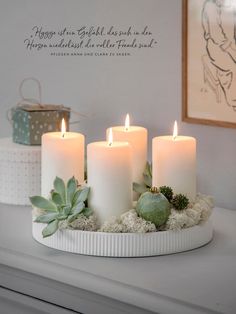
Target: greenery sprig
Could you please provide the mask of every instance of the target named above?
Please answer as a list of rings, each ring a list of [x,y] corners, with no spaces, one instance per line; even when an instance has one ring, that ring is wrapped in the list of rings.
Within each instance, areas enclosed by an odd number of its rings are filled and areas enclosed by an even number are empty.
[[[186,196],[182,194],[178,194],[174,195],[174,193],[171,187],[167,186],[161,186],[160,185],[159,190],[167,199],[173,206],[176,210],[180,211],[184,209],[186,209],[189,204],[189,200]],[[152,188],[152,170],[151,163],[150,165],[147,161],[145,169],[143,173],[143,181],[142,183],[138,183],[134,182],[133,185],[133,190],[139,194],[141,195],[142,194],[148,191]]]
[[[73,177],[69,179],[66,185],[64,181],[60,178],[56,177],[54,181],[54,189],[51,191],[49,200],[41,196],[36,196],[30,197],[31,205],[44,211],[43,215],[36,217],[35,222],[42,223],[47,223],[47,226],[43,229],[42,234],[44,238],[52,235],[57,231],[59,226],[59,222],[65,220],[70,223],[77,219],[81,213],[87,217],[88,217],[92,214],[92,210],[86,206],[86,201],[88,197],[89,193],[89,187],[78,187],[78,181]]]
[[[138,193],[141,194],[148,191],[152,188],[152,167],[150,163],[148,162],[146,162],[145,171],[144,169],[143,176],[143,181],[142,183],[138,183],[134,182],[133,185],[133,190]],[[173,197],[173,189],[167,186],[162,186],[160,187],[159,188],[160,192],[167,198],[170,203]]]
[[[143,181],[144,182],[140,183],[133,182],[133,190],[139,194],[141,194],[145,192],[149,191],[152,186],[152,169],[151,164],[148,163],[150,162],[146,162],[145,171],[144,169],[143,176]]]

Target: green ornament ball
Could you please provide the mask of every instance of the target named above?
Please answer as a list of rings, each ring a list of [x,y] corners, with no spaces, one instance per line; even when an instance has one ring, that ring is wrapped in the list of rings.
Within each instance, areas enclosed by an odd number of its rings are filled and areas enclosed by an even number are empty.
[[[161,193],[159,191],[157,188],[151,188],[150,191],[143,193],[140,197],[137,203],[136,210],[139,216],[146,220],[151,222],[154,223],[157,228],[161,226],[166,223],[170,214],[171,210],[171,205],[165,196]]]

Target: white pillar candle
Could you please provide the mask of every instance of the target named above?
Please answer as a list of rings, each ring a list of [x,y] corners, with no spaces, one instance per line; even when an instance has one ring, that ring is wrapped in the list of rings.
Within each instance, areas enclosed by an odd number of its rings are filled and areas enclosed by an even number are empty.
[[[127,113],[125,124],[124,126],[118,126],[112,127],[114,141],[127,141],[131,145],[132,151],[132,157],[133,175],[132,179],[134,183],[135,182],[139,183],[143,182],[143,174],[147,160],[147,139],[148,133],[146,128],[138,126],[130,126],[129,120],[129,116]],[[134,192],[134,199],[137,199],[137,194]],[[108,129],[107,134],[108,136]]]
[[[110,138],[110,141],[107,141],[90,143],[87,148],[87,162],[88,184],[90,188],[89,201],[89,205],[95,212],[101,224],[113,216],[119,217],[122,213],[132,208],[132,172],[131,149],[130,145],[126,142],[113,142]]]
[[[41,193],[43,197],[48,197],[50,192],[53,188],[53,182],[56,177],[57,176],[61,178],[66,181],[73,176],[77,179],[80,184],[84,182],[84,137],[82,134],[74,132],[65,132],[63,129],[62,132],[52,132],[43,134],[42,139],[42,160],[41,189]]]
[[[194,200],[196,196],[196,142],[195,138],[191,137],[183,136],[178,136],[176,132],[176,134],[172,136],[161,136],[153,138],[152,143],[152,156],[153,178],[152,185],[159,187],[165,185],[169,186],[173,189],[174,193],[180,193],[184,194],[192,200]],[[177,123],[176,125],[176,131],[177,129]]]

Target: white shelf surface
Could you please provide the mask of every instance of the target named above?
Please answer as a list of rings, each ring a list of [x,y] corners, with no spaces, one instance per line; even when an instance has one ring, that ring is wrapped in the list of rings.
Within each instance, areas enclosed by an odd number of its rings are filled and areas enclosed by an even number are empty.
[[[33,240],[31,229],[31,207],[0,204],[0,285],[9,289],[23,293],[72,310],[84,313],[112,313],[201,313],[236,313],[236,211],[215,208],[212,217],[214,228],[214,236],[212,241],[207,245],[198,249],[178,254],[153,257],[137,258],[111,258],[87,256],[69,253],[51,249],[40,244]]]

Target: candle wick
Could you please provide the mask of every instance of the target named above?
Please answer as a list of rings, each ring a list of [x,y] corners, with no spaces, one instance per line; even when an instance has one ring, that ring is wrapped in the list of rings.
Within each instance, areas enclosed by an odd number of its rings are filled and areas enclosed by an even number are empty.
[[[63,133],[62,136],[63,139],[65,137],[65,133]]]
[[[112,146],[112,143],[110,141],[109,146]]]

